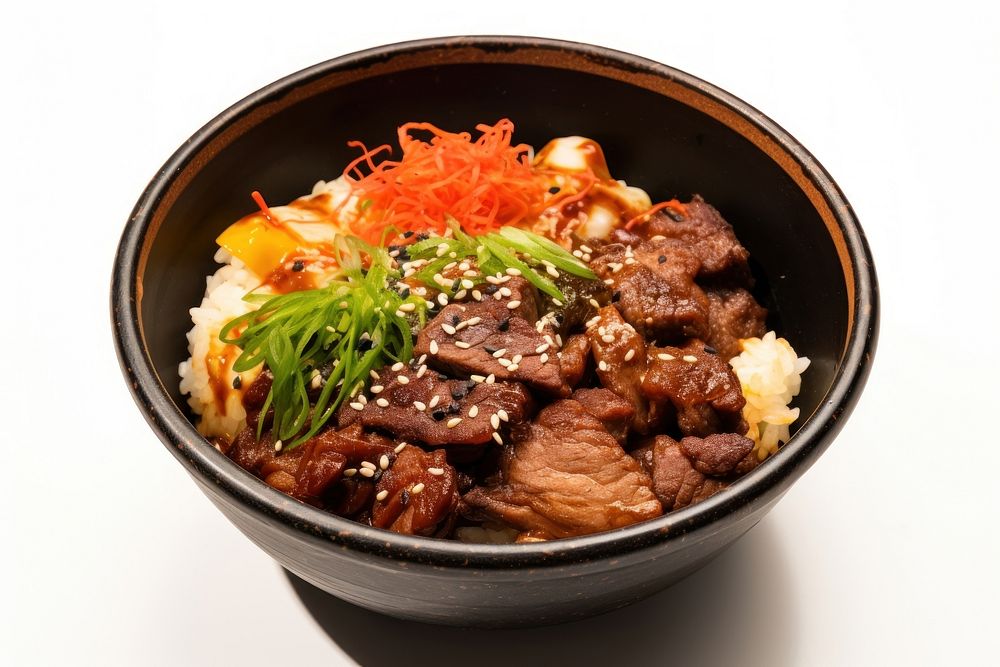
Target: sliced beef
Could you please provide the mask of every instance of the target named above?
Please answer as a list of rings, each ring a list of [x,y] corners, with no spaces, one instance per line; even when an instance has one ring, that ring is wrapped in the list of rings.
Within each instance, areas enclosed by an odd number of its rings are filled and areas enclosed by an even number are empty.
[[[682,348],[674,347],[650,348],[648,370],[641,385],[642,393],[653,401],[670,401],[676,409],[678,426],[683,434],[703,437],[715,433],[731,432],[746,433],[747,425],[741,416],[745,402],[739,381],[727,363],[701,341],[693,340]]]
[[[643,242],[639,247],[611,244],[601,249],[601,253],[590,262],[591,269],[611,287],[612,299],[625,320],[648,339],[666,341],[687,337],[703,337],[707,334],[709,302],[703,290],[693,281],[700,265],[698,259],[685,249],[665,242]]]
[[[631,230],[617,236],[616,240],[636,245],[636,239],[652,240],[676,247],[680,247],[693,254],[698,260],[697,278],[703,281],[736,286],[750,287],[752,282],[748,264],[749,253],[738,241],[731,225],[723,219],[720,213],[696,194],[690,202],[669,207],[650,216],[649,220],[641,223]]]
[[[765,323],[767,311],[761,307],[747,290],[739,288],[710,290],[707,294],[709,301],[709,330],[706,341],[711,347],[715,348],[723,359],[728,360],[739,355],[742,351],[738,341],[743,338],[761,337],[767,332]]]
[[[462,376],[493,376],[498,380],[520,381],[548,395],[565,396],[571,392],[561,376],[556,333],[549,320],[539,323],[535,289],[523,278],[507,276],[508,280],[499,286],[493,296],[485,295],[482,301],[448,305],[420,331],[415,347],[415,355],[427,355],[428,364],[451,374]]]
[[[630,403],[634,410],[632,429],[639,434],[649,434],[662,425],[663,411],[651,403],[640,387],[647,369],[647,347],[644,339],[631,324],[625,322],[615,306],[607,306],[599,310],[600,319],[589,328],[586,334],[591,344],[593,356],[597,364],[597,375],[602,385]]]
[[[580,403],[587,412],[598,419],[609,433],[614,436],[619,443],[625,442],[636,411],[633,404],[610,390],[602,388],[585,388],[576,390],[570,398]]]
[[[727,487],[732,480],[747,472],[757,459],[752,453],[753,441],[737,434],[716,434],[706,438],[686,437],[679,443],[668,436],[657,436],[648,444],[632,453],[652,478],[654,491],[666,511],[673,511],[700,501]]]
[[[448,534],[453,523],[459,498],[456,470],[447,463],[446,456],[443,450],[426,452],[415,446],[406,446],[399,453],[394,462],[381,476],[375,487],[375,501],[372,508],[371,521],[373,526],[401,533],[427,536]]]
[[[366,461],[373,465],[384,455],[390,460],[395,457],[394,442],[377,434],[364,434],[359,424],[338,430],[329,428],[294,449],[275,451],[275,439],[271,431],[265,431],[258,441],[255,430],[248,426],[239,433],[228,455],[242,467],[258,476],[271,486],[294,497],[318,506],[325,506],[328,501],[326,495],[350,468],[356,468]]]
[[[520,530],[519,539],[552,539],[592,533],[629,525],[658,516],[662,507],[653,492],[651,480],[636,461],[629,457],[596,417],[590,414],[579,401],[561,400],[544,409],[532,424],[526,439],[506,448],[501,465],[502,484],[492,487],[476,487],[463,497],[466,514],[473,519],[498,521]]]
[[[531,394],[519,383],[497,381],[492,383],[448,379],[425,367],[397,366],[383,368],[378,372],[379,378],[371,388],[372,393],[364,403],[354,400],[342,404],[338,413],[338,422],[343,426],[359,423],[370,429],[387,431],[395,435],[397,439],[417,441],[433,446],[452,445],[480,445],[494,440],[493,415],[505,413],[511,421],[527,420],[533,412]]]
[[[560,355],[560,371],[566,385],[573,387],[579,385],[586,373],[590,356],[591,346],[589,337],[584,334],[574,334],[565,342]]]

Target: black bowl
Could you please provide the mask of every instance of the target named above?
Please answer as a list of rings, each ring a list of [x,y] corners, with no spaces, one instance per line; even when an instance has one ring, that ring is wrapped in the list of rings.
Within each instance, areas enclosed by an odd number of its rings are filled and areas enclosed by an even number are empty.
[[[111,306],[118,356],[135,399],[153,430],[219,509],[248,537],[290,571],[340,598],[389,615],[438,623],[491,626],[546,623],[580,617],[621,606],[656,592],[701,566],[754,525],[832,442],[857,400],[869,372],[877,339],[878,295],[871,255],[851,208],[830,176],[798,142],[755,109],[712,85],[662,64],[597,47],[534,38],[462,37],[392,45],[337,58],[279,80],[224,111],[179,148],[144,191],[123,233],[113,273]],[[193,428],[178,389],[178,363],[186,357],[187,310],[200,302],[219,231],[252,208],[246,193],[258,188],[280,203],[309,191],[316,179],[334,177],[354,154],[345,142],[357,137],[372,146],[392,139],[398,123],[422,119],[456,131],[502,117],[514,119],[519,140],[538,146],[554,136],[577,134],[595,138],[604,148],[613,173],[660,199],[699,193],[723,212],[754,257],[764,298],[784,336],[813,361],[796,403],[804,415],[797,432],[779,453],[730,488],[696,505],[632,527],[578,538],[519,545],[477,545],[400,535],[354,523],[298,502],[266,486],[215,450]]]

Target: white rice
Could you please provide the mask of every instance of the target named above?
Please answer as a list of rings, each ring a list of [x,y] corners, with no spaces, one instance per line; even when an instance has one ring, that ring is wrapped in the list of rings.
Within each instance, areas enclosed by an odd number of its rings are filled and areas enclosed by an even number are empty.
[[[743,414],[750,427],[747,436],[755,441],[755,450],[760,460],[777,452],[779,445],[789,439],[789,425],[799,417],[799,408],[788,408],[793,397],[799,394],[802,374],[810,364],[809,358],[798,357],[786,339],[778,338],[772,330],[762,338],[741,339],[742,353],[729,362],[741,383],[742,391],[747,401]]]
[[[224,265],[208,278],[205,295],[200,306],[191,309],[190,313],[194,326],[187,334],[190,358],[179,365],[181,393],[189,395],[188,404],[199,417],[198,430],[207,437],[218,436],[233,437],[244,424],[246,415],[242,405],[242,391],[234,389],[232,384],[237,374],[232,371],[232,364],[240,353],[235,346],[223,344],[218,338],[221,328],[230,320],[255,308],[242,298],[261,284],[261,279],[247,269],[241,261],[232,256],[221,248],[215,255],[215,261]],[[217,364],[217,380],[225,389],[225,400],[222,406],[217,405],[209,363]],[[249,386],[260,373],[260,366],[240,374],[243,389]]]

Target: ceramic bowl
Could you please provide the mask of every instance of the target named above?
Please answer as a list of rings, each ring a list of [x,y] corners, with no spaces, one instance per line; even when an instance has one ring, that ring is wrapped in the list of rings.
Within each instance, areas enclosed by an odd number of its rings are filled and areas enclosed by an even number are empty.
[[[841,190],[811,154],[782,128],[743,101],[698,78],[656,62],[599,47],[535,38],[459,37],[395,44],[336,58],[278,80],[227,109],[182,144],[143,192],[124,230],[114,268],[111,297],[114,334],[122,369],[137,404],[155,433],[215,505],[257,545],[294,574],[347,601],[394,616],[437,623],[492,626],[552,623],[612,609],[652,594],[700,567],[757,523],[833,441],[857,401],[871,367],[877,336],[878,300],[875,270],[862,230]],[[318,179],[335,177],[355,153],[345,142],[357,138],[372,146],[393,139],[399,123],[422,119],[457,132],[504,117],[514,119],[517,139],[538,146],[555,136],[582,134],[600,142],[615,176],[645,189],[657,200],[700,194],[722,211],[753,256],[759,296],[772,311],[770,323],[813,361],[796,402],[803,414],[793,438],[775,456],[724,491],[699,504],[632,527],[571,539],[519,545],[477,545],[400,535],[351,522],[296,501],[272,489],[227,459],[198,434],[178,390],[178,363],[187,356],[188,309],[200,302],[220,230],[252,209],[247,193],[259,188],[277,203],[305,194]]]

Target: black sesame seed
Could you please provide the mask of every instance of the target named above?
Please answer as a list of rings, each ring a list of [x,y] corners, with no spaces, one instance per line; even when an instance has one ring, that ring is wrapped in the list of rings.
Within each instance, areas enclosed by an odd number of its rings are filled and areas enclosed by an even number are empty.
[[[234,389],[241,389],[242,385],[242,381],[241,377],[237,375],[238,376],[235,376],[232,382],[232,385]]]
[[[483,290],[485,294],[490,295],[495,294],[499,290],[499,286],[495,284],[490,284]]]
[[[666,257],[665,255],[662,255],[658,256],[657,260],[659,264],[662,264],[666,262]]]
[[[368,339],[362,339],[358,341],[357,348],[361,352],[369,350],[373,347],[373,343],[371,339],[367,338]]]
[[[510,322],[510,317],[506,317],[499,322],[497,327],[499,331],[504,332],[508,331]]]
[[[442,409],[435,409],[431,414],[432,418],[436,421],[441,421],[446,417],[446,412]]]
[[[453,401],[448,407],[448,414],[458,414],[461,410],[461,405],[457,401]]]
[[[665,210],[671,219],[675,222],[681,222],[685,220],[684,215],[677,211],[676,211],[671,208],[666,208]]]
[[[409,490],[405,489],[400,493],[400,502],[401,506],[405,507],[409,504],[410,500],[410,494]]]
[[[399,293],[402,298],[405,299],[409,297],[410,295],[410,287],[405,285],[402,288]]]
[[[487,353],[491,355],[498,351],[501,348],[497,348],[489,346],[484,346],[483,348]]]
[[[401,262],[406,262],[412,260],[408,249],[404,247],[400,251],[398,257],[397,255],[397,260]]]
[[[557,186],[553,186],[549,188],[548,192],[551,194],[556,194],[560,192],[560,188]]]
[[[621,290],[615,290],[612,294],[611,298],[611,302],[617,302],[620,300],[621,296]]]
[[[408,230],[403,233],[403,237],[408,239],[409,238],[413,236],[414,232],[412,230]]]
[[[300,260],[296,260],[292,266],[292,272],[301,272],[304,268],[304,263]]]
[[[554,318],[557,324],[562,325],[565,319],[565,314],[561,312],[556,314],[555,313]]]
[[[422,232],[417,235],[417,240],[421,241],[426,240],[430,237],[429,233],[425,232]]]
[[[456,313],[453,313],[450,318],[451,324],[454,325],[458,325],[461,320],[460,316]]]
[[[450,391],[451,397],[455,400],[460,400],[464,398],[467,394],[467,389],[464,388],[464,386],[459,386],[457,387],[453,387]]]
[[[717,350],[713,347],[708,345],[705,345],[703,349],[705,353],[715,355],[717,354]]]
[[[371,479],[372,483],[376,483],[380,480],[382,476],[384,471],[380,470],[376,470],[374,474]]]

